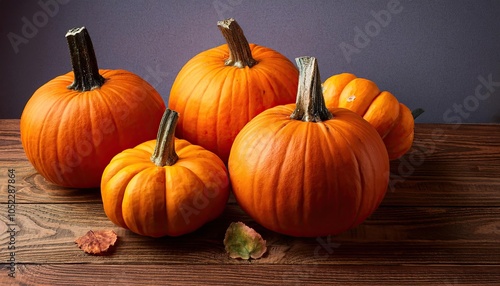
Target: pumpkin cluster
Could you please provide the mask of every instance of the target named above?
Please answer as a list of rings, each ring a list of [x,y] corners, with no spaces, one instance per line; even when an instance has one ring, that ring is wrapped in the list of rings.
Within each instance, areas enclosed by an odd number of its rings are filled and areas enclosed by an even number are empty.
[[[314,57],[296,58],[297,68],[290,60],[275,50],[248,42],[240,26],[233,18],[216,23],[227,43],[202,52],[190,59],[178,73],[171,89],[167,108],[158,92],[140,77],[128,71],[99,69],[89,34],[85,28],[71,29],[66,36],[70,50],[73,71],[52,79],[36,91],[26,105],[21,118],[21,139],[26,155],[37,171],[50,182],[62,186],[77,188],[100,188],[105,213],[112,222],[137,234],[154,237],[183,235],[192,232],[221,215],[227,202],[231,188],[240,207],[260,224],[271,230],[288,235],[306,237],[337,234],[358,225],[375,211],[385,195],[389,178],[389,160],[400,157],[410,149],[413,139],[413,117],[407,108],[388,92],[381,92],[373,82],[347,74],[334,75],[321,84],[317,61]]]

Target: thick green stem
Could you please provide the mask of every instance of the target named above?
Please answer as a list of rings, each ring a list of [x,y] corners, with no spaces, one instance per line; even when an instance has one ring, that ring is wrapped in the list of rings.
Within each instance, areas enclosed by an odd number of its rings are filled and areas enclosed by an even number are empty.
[[[326,107],[322,91],[321,82],[316,58],[312,57],[301,57],[296,59],[296,62],[299,69],[299,80],[296,103],[296,108],[290,117],[293,119],[308,122],[319,122],[331,119],[333,116],[330,111]]]
[[[105,79],[99,74],[99,70],[91,39],[85,27],[80,28],[74,28],[68,31],[66,35],[67,40],[70,52],[74,76],[74,82],[67,88],[82,92],[89,91],[101,87],[104,83]]]
[[[250,67],[254,66],[257,62],[252,56],[250,47],[248,42],[241,28],[237,22],[232,18],[217,22],[217,24],[227,42],[229,49],[230,53],[229,58],[224,62],[228,66],[234,66],[239,68]]]
[[[151,157],[151,161],[157,166],[162,167],[166,166],[170,166],[176,163],[178,159],[178,156],[175,151],[175,130],[178,119],[179,114],[175,111],[167,109],[164,114],[161,121],[158,132],[157,136],[157,140],[154,151]]]

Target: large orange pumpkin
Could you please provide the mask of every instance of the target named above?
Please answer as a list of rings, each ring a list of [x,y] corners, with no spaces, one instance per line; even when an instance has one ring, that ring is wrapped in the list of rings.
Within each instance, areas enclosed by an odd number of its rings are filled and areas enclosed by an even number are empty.
[[[182,138],[199,145],[217,154],[226,163],[235,137],[247,122],[261,112],[271,107],[294,102],[297,88],[298,71],[291,61],[276,51],[262,46],[248,43],[240,27],[233,19],[218,22],[218,26],[226,40],[227,44],[202,52],[189,60],[179,72],[173,84],[169,99],[169,108],[178,111],[181,115],[176,133],[177,137]]]
[[[85,27],[69,30],[66,36],[69,46],[73,67],[73,71],[50,80],[36,91],[27,103],[23,111],[20,124],[22,144],[28,159],[39,173],[49,181],[60,186],[79,188],[99,187],[102,172],[113,156],[125,149],[155,138],[158,125],[165,108],[164,102],[155,89],[139,76],[124,70],[99,70],[91,40]]]
[[[380,91],[376,84],[368,79],[358,78],[354,75],[349,73],[344,73],[332,76],[323,83],[323,90],[326,106],[329,108],[337,107],[349,109],[359,114],[375,128],[383,139],[389,154],[391,160],[397,159],[404,155],[412,146],[414,135],[414,120],[410,109],[398,101],[394,95],[387,91]]]
[[[314,58],[305,57],[297,59],[300,75],[297,103],[268,109],[253,119],[241,130],[232,147],[228,164],[233,192],[238,203],[252,218],[265,227],[274,231],[292,236],[309,237],[337,234],[358,225],[377,209],[385,194],[389,179],[389,164],[388,155],[382,140],[375,129],[358,115],[350,110],[334,108],[327,109],[322,94],[317,64]]]
[[[153,140],[142,143],[134,148],[125,150],[114,157],[104,171],[101,186],[101,192],[105,213],[111,221],[120,226],[142,235],[157,237],[168,235],[177,236],[191,232],[219,216],[224,209],[229,195],[229,181],[226,166],[215,154],[189,142],[174,137],[175,127],[178,117],[178,113],[167,109],[160,125],[157,140]]]

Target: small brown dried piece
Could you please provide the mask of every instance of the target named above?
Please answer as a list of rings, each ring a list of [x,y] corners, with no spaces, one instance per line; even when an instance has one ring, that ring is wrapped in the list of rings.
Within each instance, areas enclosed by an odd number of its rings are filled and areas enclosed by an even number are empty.
[[[84,235],[78,238],[75,241],[80,249],[87,253],[97,255],[102,254],[107,251],[110,247],[114,245],[117,240],[117,234],[112,230],[105,230],[93,231],[91,230]]]

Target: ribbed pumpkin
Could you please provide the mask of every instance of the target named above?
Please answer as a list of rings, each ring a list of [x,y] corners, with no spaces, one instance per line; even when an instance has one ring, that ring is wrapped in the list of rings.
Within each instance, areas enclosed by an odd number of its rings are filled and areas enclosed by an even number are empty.
[[[185,139],[194,144],[198,144],[215,153],[226,163],[235,137],[247,122],[261,112],[271,107],[294,102],[297,88],[298,72],[292,62],[278,52],[262,46],[248,43],[240,27],[234,19],[217,22],[218,26],[226,40],[227,44],[207,50],[198,54],[187,62],[179,72],[173,84],[169,99],[169,108],[178,111],[181,115],[176,133],[177,137]]]
[[[50,182],[61,186],[77,188],[99,188],[102,172],[113,156],[125,149],[155,138],[158,126],[165,108],[164,102],[155,89],[139,76],[124,70],[99,70],[90,37],[85,28],[77,28],[69,31],[66,36],[69,46],[73,68],[72,72],[56,77],[39,88],[28,101],[22,113],[20,125],[22,144],[27,157],[37,171]]]
[[[340,107],[349,109],[359,114],[375,128],[383,139],[389,154],[390,160],[398,159],[402,156],[411,148],[414,137],[414,120],[410,109],[398,101],[394,95],[387,91],[380,91],[376,84],[372,81],[362,78],[358,78],[354,75],[349,73],[344,73],[332,76],[323,83],[323,90],[326,106],[330,108]]]
[[[208,222],[218,217],[224,209],[229,195],[229,181],[226,166],[215,154],[185,140],[175,138],[174,136],[178,113],[167,109],[160,125],[157,139],[145,142],[131,149],[127,149],[114,157],[104,171],[101,186],[101,193],[105,213],[112,222],[135,233],[151,237],[176,236],[192,232]]]
[[[303,237],[313,237],[340,233],[361,223],[377,209],[385,194],[389,179],[389,164],[388,155],[382,140],[375,129],[358,115],[350,110],[325,107],[316,59],[309,57],[297,58],[300,74],[297,103],[268,109],[253,119],[241,130],[232,147],[228,164],[231,182],[235,198],[242,209],[260,224],[269,229],[287,235]]]

